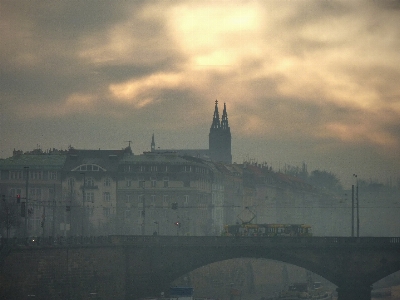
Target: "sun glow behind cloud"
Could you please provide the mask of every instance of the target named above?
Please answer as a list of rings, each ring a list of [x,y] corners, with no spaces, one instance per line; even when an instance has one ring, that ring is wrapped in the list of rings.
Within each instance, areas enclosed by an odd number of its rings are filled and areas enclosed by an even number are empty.
[[[192,2],[184,3],[171,9],[169,18],[171,31],[174,33],[176,40],[186,54],[191,57],[190,66],[194,68],[199,67],[207,67],[211,69],[222,67],[237,67],[244,53],[249,53],[260,48],[253,45],[257,43],[261,22],[261,16],[256,2],[233,2],[229,3],[221,1],[214,2],[199,3]]]

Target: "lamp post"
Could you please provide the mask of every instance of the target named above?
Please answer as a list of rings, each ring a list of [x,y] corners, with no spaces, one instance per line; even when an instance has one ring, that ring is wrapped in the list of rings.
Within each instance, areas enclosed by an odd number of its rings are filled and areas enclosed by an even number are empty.
[[[351,219],[351,237],[354,237],[354,183],[352,186],[352,202]]]
[[[26,180],[25,203],[24,212],[25,220],[24,237],[28,237],[28,200],[29,179],[29,167],[24,167],[24,168],[26,171]]]
[[[157,235],[159,235],[159,222],[158,221],[154,221],[154,224],[158,225],[157,226]]]
[[[85,199],[85,186],[86,182],[85,177],[85,173],[80,173],[83,175],[83,179],[82,194],[82,215],[81,226],[82,226],[81,230],[82,238],[84,235],[84,225],[85,209],[84,205]]]
[[[359,237],[359,227],[360,223],[359,216],[359,205],[358,188],[358,178],[357,174],[353,174],[353,175],[356,179],[356,189],[355,193],[357,195],[355,196],[356,202],[356,209],[357,221],[356,219],[357,225],[357,232],[356,236]],[[353,196],[354,194],[354,184],[353,186]],[[354,200],[353,202],[353,210],[354,208]],[[353,221],[354,219],[354,212],[353,214]],[[354,234],[354,228],[353,230],[353,236]],[[353,222],[354,224],[354,221]]]
[[[145,235],[145,230],[146,218],[145,220],[146,216],[146,212],[145,209],[146,211],[145,194],[145,181],[143,181],[143,187],[142,185],[143,190],[143,194],[142,203],[143,207],[142,214],[142,235]]]

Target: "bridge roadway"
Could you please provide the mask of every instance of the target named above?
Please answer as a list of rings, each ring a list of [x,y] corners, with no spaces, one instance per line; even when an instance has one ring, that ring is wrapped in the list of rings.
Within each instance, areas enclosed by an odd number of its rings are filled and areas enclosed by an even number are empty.
[[[167,291],[170,283],[175,279],[195,269],[211,263],[228,259],[244,257],[271,259],[289,263],[306,269],[320,275],[338,286],[338,300],[371,299],[371,287],[373,283],[395,272],[400,270],[400,237],[364,237],[360,238],[338,237],[309,237],[305,238],[289,237],[270,238],[262,237],[170,236],[108,236],[106,237],[72,237],[68,239],[42,239],[34,242],[15,240],[3,241],[1,252],[1,269],[2,279],[6,278],[10,284],[1,284],[0,296],[8,294],[10,300],[13,293],[20,294],[14,299],[23,299],[22,294],[35,294],[37,299],[82,299],[87,299],[86,295],[90,294],[90,288],[96,290],[98,299],[133,299],[160,295],[160,291]],[[25,280],[28,273],[30,282],[27,288],[16,286],[16,282]],[[51,285],[43,279],[47,277],[51,278]],[[68,290],[68,296],[53,296],[65,294]],[[24,265],[18,265],[23,260]]]

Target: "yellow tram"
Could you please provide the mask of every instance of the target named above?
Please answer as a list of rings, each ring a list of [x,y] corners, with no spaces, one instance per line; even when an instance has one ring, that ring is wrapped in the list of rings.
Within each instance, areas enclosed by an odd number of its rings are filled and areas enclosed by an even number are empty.
[[[262,237],[308,237],[312,236],[312,229],[310,225],[304,224],[261,224],[241,223],[243,224],[225,225],[224,227],[223,236],[248,236],[253,237],[257,236]]]

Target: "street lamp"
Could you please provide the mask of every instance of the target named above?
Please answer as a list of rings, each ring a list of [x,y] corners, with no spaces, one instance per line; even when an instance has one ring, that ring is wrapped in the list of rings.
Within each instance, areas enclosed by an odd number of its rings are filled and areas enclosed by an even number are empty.
[[[25,229],[24,236],[27,237],[28,237],[28,198],[29,180],[29,168],[28,166],[23,168],[26,170],[26,187],[25,196],[26,194],[25,201],[24,213],[25,219]]]
[[[157,226],[157,235],[159,235],[159,222],[158,221],[154,221],[154,224],[158,225]]]
[[[360,223],[359,216],[359,205],[358,188],[358,178],[357,174],[353,174],[353,175],[356,179],[356,205],[357,223],[357,237],[359,237],[359,227]],[[353,217],[352,224],[355,224],[354,223],[354,185],[351,187],[353,187],[352,192],[353,190],[352,207],[352,219]],[[354,236],[354,225],[353,225],[352,230],[352,236]]]
[[[143,179],[143,187],[142,185],[143,190],[142,205],[143,205],[142,216],[142,235],[145,235],[145,230],[146,218],[145,220],[146,216],[146,212],[145,209],[146,211],[145,196],[145,182]]]
[[[83,176],[82,197],[82,219],[81,223],[82,229],[81,227],[82,232],[81,233],[83,238],[84,234],[84,224],[85,210],[84,206],[85,198],[85,186],[86,182],[85,177],[85,173],[81,173]]]

